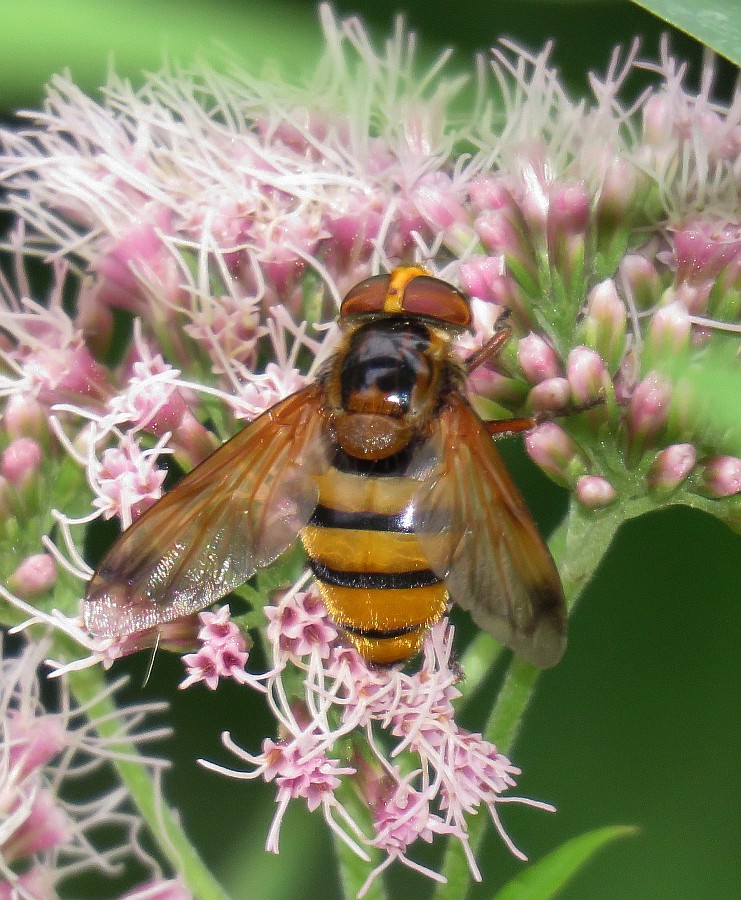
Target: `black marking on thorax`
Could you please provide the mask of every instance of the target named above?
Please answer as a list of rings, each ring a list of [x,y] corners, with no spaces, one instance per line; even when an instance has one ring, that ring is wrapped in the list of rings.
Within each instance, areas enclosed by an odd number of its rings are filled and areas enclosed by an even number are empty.
[[[342,360],[339,373],[341,404],[346,410],[353,395],[376,394],[390,398],[402,413],[409,411],[415,386],[422,380],[429,382],[432,377],[433,364],[428,355],[431,339],[429,327],[422,322],[392,317],[385,319],[375,320],[359,327],[350,337],[347,350]]]
[[[412,461],[413,455],[419,445],[418,441],[412,440],[401,451],[380,459],[364,459],[350,455],[338,447],[335,453],[332,463],[332,467],[340,472],[359,476],[378,477],[397,477],[406,475]]]

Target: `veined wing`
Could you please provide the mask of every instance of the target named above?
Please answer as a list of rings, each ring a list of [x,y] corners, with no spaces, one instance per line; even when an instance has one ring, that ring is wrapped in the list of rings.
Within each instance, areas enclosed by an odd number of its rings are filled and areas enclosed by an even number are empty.
[[[430,454],[435,463],[416,497],[415,530],[432,569],[445,580],[452,599],[470,612],[478,625],[519,654],[540,667],[550,667],[559,661],[566,646],[566,613],[563,592],[555,564],[483,423],[463,397],[453,394],[442,409],[431,443]]]
[[[118,538],[101,562],[88,587],[84,612],[85,625],[92,634],[103,636],[125,635],[195,612],[222,597],[249,578],[258,569],[269,564],[292,543],[311,516],[317,504],[318,492],[315,476],[328,467],[325,421],[321,411],[322,387],[316,383],[283,400],[253,421],[194,469]]]

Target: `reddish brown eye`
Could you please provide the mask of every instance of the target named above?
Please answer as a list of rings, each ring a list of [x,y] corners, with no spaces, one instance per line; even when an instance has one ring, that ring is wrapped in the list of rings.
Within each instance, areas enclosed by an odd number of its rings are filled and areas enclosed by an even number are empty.
[[[390,276],[386,274],[381,274],[366,279],[353,287],[344,298],[341,305],[340,316],[344,317],[374,313],[383,312],[390,281]]]
[[[436,319],[455,325],[467,327],[472,323],[470,305],[466,296],[448,283],[434,277],[422,275],[414,278],[406,286],[403,297],[404,312]]]
[[[364,280],[350,290],[342,302],[340,314],[343,318],[377,313],[393,315],[418,315],[460,327],[469,327],[471,323],[471,313],[469,300],[464,294],[446,282],[427,274],[423,268],[415,266],[399,266],[388,275],[377,275]]]

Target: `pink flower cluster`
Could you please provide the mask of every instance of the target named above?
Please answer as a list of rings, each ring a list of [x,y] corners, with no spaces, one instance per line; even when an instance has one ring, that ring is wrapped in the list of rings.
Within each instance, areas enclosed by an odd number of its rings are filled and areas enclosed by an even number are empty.
[[[241,683],[248,683],[251,679],[245,670],[248,654],[247,642],[238,627],[231,621],[229,607],[225,605],[215,612],[204,611],[198,615],[201,625],[197,636],[200,646],[197,652],[184,655],[183,659],[188,675],[179,688],[184,689],[198,682],[203,682],[211,690],[216,690],[220,678],[232,678]]]
[[[128,793],[121,787],[85,798],[80,795],[80,776],[94,771],[102,774],[107,763],[127,740],[139,745],[164,735],[164,731],[152,728],[135,732],[145,716],[162,708],[156,704],[121,710],[122,732],[105,739],[95,733],[96,722],[73,706],[64,679],[57,682],[58,694],[55,708],[48,709],[42,701],[38,669],[47,646],[28,646],[16,656],[0,658],[0,898],[11,900],[54,900],[61,883],[82,871],[95,870],[109,877],[119,874],[133,857],[151,873],[152,885],[131,897],[189,900],[189,892],[167,893],[165,889],[176,884],[162,879],[158,865],[138,843],[142,821],[128,810]],[[152,759],[148,762],[154,773],[161,772],[164,762]],[[100,841],[107,828],[105,846]]]
[[[414,41],[401,30],[379,55],[356,19],[338,22],[322,7],[328,54],[309,88],[276,87],[236,72],[181,71],[152,77],[139,92],[113,75],[100,105],[62,76],[52,80],[44,112],[21,132],[5,130],[0,138],[0,178],[18,225],[13,235],[16,286],[2,281],[3,379],[8,434],[37,447],[0,475],[0,508],[13,502],[13,478],[24,480],[23,493],[55,477],[48,464],[68,453],[82,466],[92,505],[80,515],[62,510],[67,525],[116,516],[127,525],[161,494],[163,453],[189,469],[235,429],[237,418],[251,418],[314,377],[335,344],[330,322],[343,292],[370,273],[413,258],[467,290],[474,301],[476,343],[485,339],[503,306],[509,307],[515,335],[495,364],[478,369],[470,387],[515,414],[533,413],[559,417],[533,433],[526,444],[532,459],[590,510],[612,505],[637,492],[654,502],[686,502],[728,519],[738,514],[738,456],[700,421],[691,384],[673,379],[664,362],[685,354],[700,364],[719,327],[738,325],[741,261],[736,184],[741,174],[741,93],[726,106],[713,102],[711,64],[694,94],[665,46],[658,64],[640,62],[637,45],[613,57],[604,77],[592,76],[590,101],[571,101],[544,53],[530,54],[504,41],[482,73],[477,113],[466,122],[449,113],[461,82],[444,79],[442,58],[419,89],[413,66]],[[29,247],[58,259],[53,289],[45,306],[32,299],[22,262]],[[634,68],[652,72],[656,83],[627,106],[619,99]],[[88,272],[71,316],[61,299],[72,265]],[[122,311],[134,319],[123,358],[112,356],[116,317]],[[500,94],[503,120],[483,113],[490,91]],[[673,459],[691,444],[695,461],[675,467]],[[461,140],[476,149],[468,158],[455,156]],[[570,410],[597,405],[569,420]]]
[[[466,816],[485,806],[511,851],[524,858],[507,836],[499,820],[498,804],[512,800],[551,811],[549,804],[504,795],[515,783],[519,770],[483,736],[460,729],[455,720],[455,700],[461,696],[456,684],[461,674],[451,661],[453,629],[446,621],[434,627],[427,638],[418,672],[409,672],[401,668],[381,669],[368,665],[355,650],[341,643],[314,590],[292,589],[266,610],[274,670],[263,677],[269,703],[278,723],[279,740],[265,740],[260,754],[249,753],[224,734],[224,744],[251,768],[239,772],[205,761],[206,767],[234,777],[275,782],[277,809],[265,848],[278,853],[280,826],[290,799],[302,799],[312,811],[321,806],[327,823],[361,858],[368,859],[370,850],[381,850],[384,859],[370,874],[363,892],[395,859],[438,880],[442,876],[414,861],[409,852],[418,838],[429,842],[436,835],[451,835],[463,843],[473,877],[482,878],[469,846]],[[371,812],[375,832],[366,835],[353,816],[342,782],[350,777]],[[350,749],[359,740],[370,753]]]
[[[63,628],[103,663],[153,644],[187,653],[184,687],[231,678],[266,695],[279,729],[257,755],[225,742],[249,768],[236,776],[274,782],[278,807],[267,845],[277,851],[282,817],[291,798],[307,802],[360,857],[383,854],[368,883],[394,860],[418,868],[409,853],[417,838],[451,835],[462,843],[477,878],[465,816],[484,806],[496,825],[518,771],[489,741],[455,723],[459,673],[451,660],[452,629],[444,622],[429,633],[418,671],[372,669],[340,641],[315,592],[300,581],[266,612],[263,631],[274,657],[269,672],[248,673],[248,641],[225,607],[142,632],[94,641],[80,629],[79,590],[69,590],[69,573],[86,582],[92,571],[83,556],[92,523],[114,517],[127,526],[160,496],[168,468],[189,470],[247,421],[315,378],[336,345],[335,310],[346,289],[370,275],[413,260],[470,293],[475,327],[459,341],[466,353],[481,345],[506,306],[514,335],[496,359],[476,370],[469,389],[508,414],[533,415],[542,423],[526,437],[527,452],[550,477],[570,490],[586,520],[609,507],[620,519],[670,503],[690,504],[728,521],[741,517],[741,456],[722,429],[707,429],[691,375],[741,328],[741,89],[724,105],[714,102],[711,62],[694,92],[664,45],[658,63],[640,62],[637,45],[613,57],[604,76],[591,75],[591,98],[571,101],[548,59],[503,42],[481,68],[476,103],[466,118],[452,108],[463,81],[444,76],[444,56],[421,78],[414,64],[414,39],[401,30],[377,53],[357,19],[339,22],[322,6],[327,53],[307,88],[195,68],[148,77],[139,89],[112,75],[98,103],[63,75],[52,79],[43,111],[0,133],[0,180],[14,225],[7,244],[11,275],[0,275],[0,567],[3,624],[16,624],[16,607],[36,621]],[[70,843],[65,816],[44,815],[46,772],[55,752],[11,716],[5,724],[8,791],[0,832],[7,883],[48,875],[15,864]],[[28,256],[49,259],[53,285],[44,303],[35,298],[24,267]],[[345,799],[350,778],[371,810],[373,832],[361,829]],[[648,71],[654,82],[633,101],[620,99],[635,68]],[[65,658],[59,671],[85,664]]]

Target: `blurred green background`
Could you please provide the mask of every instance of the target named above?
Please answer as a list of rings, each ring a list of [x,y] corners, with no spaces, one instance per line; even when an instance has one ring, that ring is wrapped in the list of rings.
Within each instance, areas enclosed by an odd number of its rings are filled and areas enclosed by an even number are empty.
[[[523,769],[520,792],[556,803],[556,815],[509,806],[502,819],[517,844],[534,860],[582,831],[606,824],[636,824],[638,836],[606,849],[563,894],[571,900],[741,898],[741,716],[739,712],[740,571],[741,539],[710,518],[681,509],[635,521],[623,530],[574,615],[565,661],[544,676],[512,759]],[[197,50],[218,61],[212,37],[231,48],[251,71],[260,71],[266,59],[277,59],[284,72],[299,72],[318,57],[320,33],[314,3],[148,0],[6,2],[0,77],[5,112],[41,102],[43,83],[51,73],[67,67],[88,91],[100,83],[111,60],[124,75],[158,67],[165,51],[187,62]],[[246,690],[222,688],[215,695],[199,687],[182,694],[175,690],[182,671],[177,661],[159,653],[151,683],[140,689],[148,659],[133,659],[131,697],[172,697],[176,733],[166,749],[175,761],[166,788],[198,847],[238,900],[340,897],[322,820],[292,808],[285,821],[279,858],[266,855],[262,849],[273,811],[273,788],[231,781],[200,769],[199,756],[230,763],[219,742],[219,732],[228,728],[242,744],[255,750],[273,728],[268,713]],[[421,36],[426,52],[454,45],[457,65],[466,68],[472,55],[505,35],[536,49],[555,38],[554,60],[574,92],[585,90],[587,69],[605,70],[612,47],[641,35],[645,56],[655,56],[663,25],[627,2],[499,2],[469,0],[447,3],[344,0],[333,5],[337,13],[359,12],[378,39],[384,38],[398,10]],[[563,511],[566,497],[526,460],[517,440],[503,449],[540,525],[548,533]],[[487,898],[521,867],[493,836],[480,863],[486,879],[472,897]],[[396,866],[391,877],[392,897],[428,895],[429,882]],[[688,38],[672,32],[671,49],[692,60],[695,77],[702,49]],[[471,627],[461,618],[461,643]],[[721,73],[730,85],[730,66]],[[473,715],[465,725],[480,727]]]

